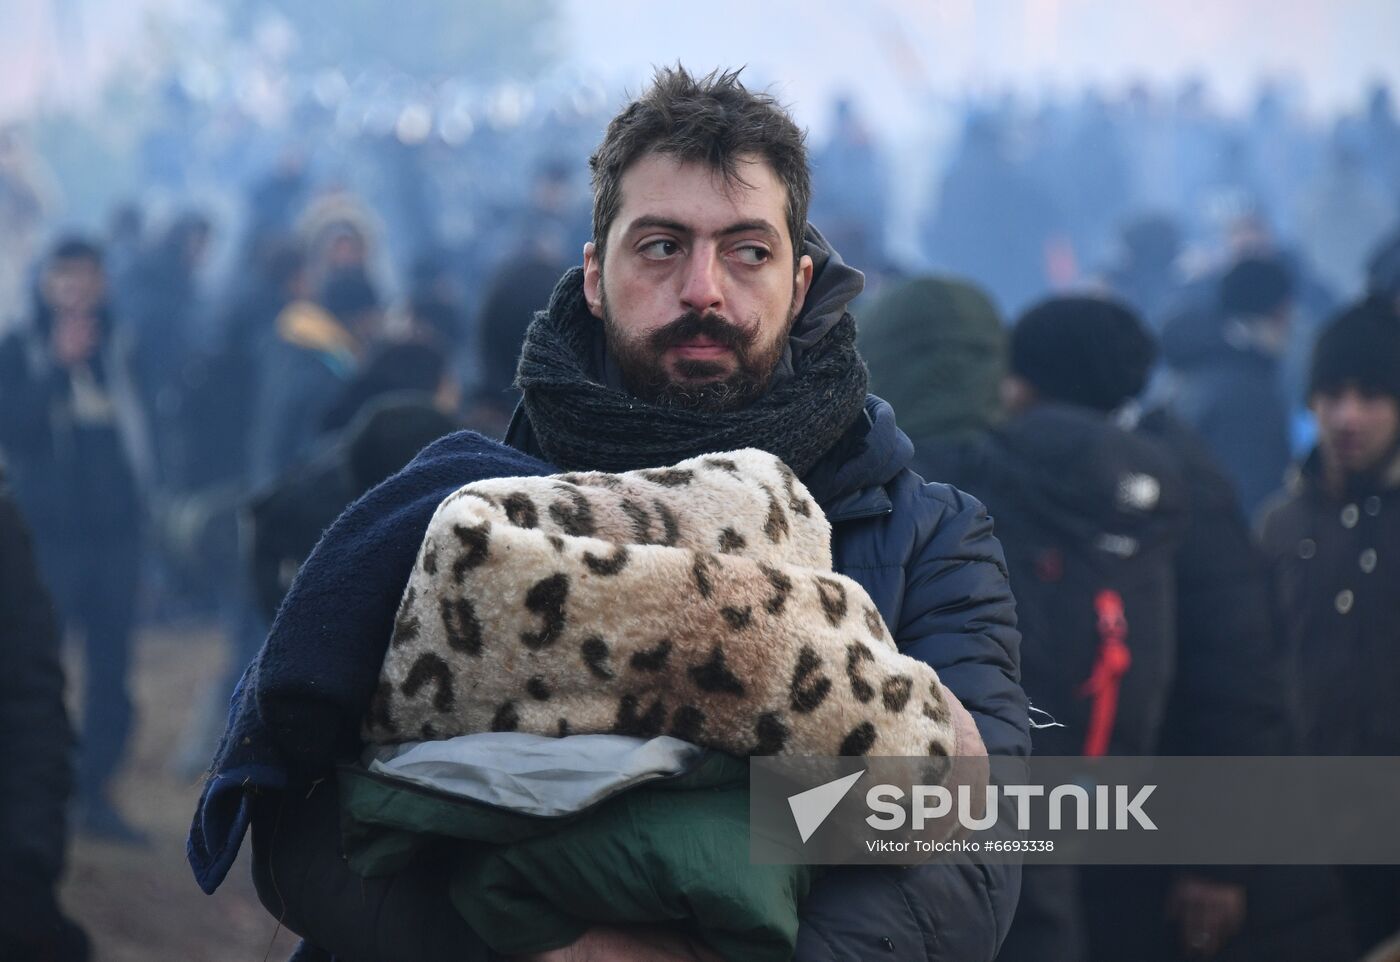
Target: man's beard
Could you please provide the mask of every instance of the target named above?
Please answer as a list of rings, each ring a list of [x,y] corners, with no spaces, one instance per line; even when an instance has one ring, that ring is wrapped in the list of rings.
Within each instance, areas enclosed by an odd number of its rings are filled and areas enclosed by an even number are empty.
[[[604,327],[608,351],[618,363],[626,388],[640,399],[661,405],[711,412],[729,411],[743,408],[761,396],[769,387],[796,315],[790,304],[788,320],[781,335],[768,345],[755,347],[761,324],[756,317],[751,328],[742,327],[713,312],[687,312],[640,339],[629,339],[616,329],[605,295],[603,299]],[[673,362],[673,370],[682,380],[674,380],[664,361],[666,351],[700,336],[733,352],[734,370],[726,376],[727,364],[709,360],[681,359]]]

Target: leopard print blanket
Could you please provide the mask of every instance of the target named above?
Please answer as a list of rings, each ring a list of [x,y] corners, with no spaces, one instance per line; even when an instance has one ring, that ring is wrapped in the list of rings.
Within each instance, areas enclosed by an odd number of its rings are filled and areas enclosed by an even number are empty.
[[[931,667],[899,653],[878,611],[859,584],[831,571],[830,523],[785,463],[764,452],[744,450],[688,460],[665,469],[486,480],[464,486],[442,502],[430,523],[401,605],[363,734],[373,744],[436,739],[487,731],[518,731],[549,735],[594,733],[667,734],[734,754],[949,756],[956,744],[948,697]]]

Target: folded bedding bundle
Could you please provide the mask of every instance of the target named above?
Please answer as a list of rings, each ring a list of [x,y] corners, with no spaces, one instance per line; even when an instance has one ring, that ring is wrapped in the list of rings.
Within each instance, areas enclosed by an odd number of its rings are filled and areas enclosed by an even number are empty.
[[[749,865],[747,755],[918,755],[943,760],[957,752],[950,698],[930,666],[899,653],[876,607],[858,584],[831,571],[831,527],[809,493],[781,460],[760,451],[742,450],[624,474],[582,473],[484,480],[464,486],[443,501],[432,518],[404,594],[363,732],[372,764],[340,771],[346,844],[353,866],[364,874],[396,873],[415,857],[441,857],[443,837],[453,839],[452,901],[478,932],[498,952],[521,953],[568,945],[593,923],[676,921],[725,957],[780,962],[795,948],[798,908],[813,878],[810,867]]]
[[[485,480],[462,487],[441,504],[431,522],[402,601],[364,733],[371,744],[436,739],[479,732],[667,734],[732,754],[949,755],[953,746],[952,720],[945,694],[932,667],[899,653],[878,611],[859,584],[831,571],[830,524],[802,485],[779,458],[745,449],[648,471]]]

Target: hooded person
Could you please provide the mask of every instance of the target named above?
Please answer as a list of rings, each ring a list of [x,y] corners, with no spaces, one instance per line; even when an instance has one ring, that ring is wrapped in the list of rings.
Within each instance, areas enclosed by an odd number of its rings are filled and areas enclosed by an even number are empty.
[[[315,301],[300,295],[281,310],[275,324],[275,336],[264,345],[259,365],[258,391],[249,440],[249,456],[253,486],[265,486],[310,449],[322,432],[325,419],[358,369],[378,332],[381,299],[367,275],[358,268],[345,268],[329,277]]]
[[[892,286],[881,296],[862,323],[860,345],[876,389],[900,412],[902,429],[914,440],[917,452],[926,441],[981,435],[1001,421],[1000,386],[1005,367],[1006,332],[1000,314],[987,293],[974,284],[952,277],[919,277]],[[938,390],[929,390],[932,384],[944,386]]]
[[[1028,356],[1058,357],[1054,337],[1042,338],[1034,328],[1013,331],[1010,353],[1000,320],[973,288],[961,282],[921,280],[895,288],[875,309],[864,334],[875,341],[915,347],[872,361],[872,378],[879,391],[902,391],[904,406],[939,414],[932,433],[917,438],[922,473],[967,490],[988,506],[1005,549],[1023,635],[1023,684],[1032,704],[1059,723],[1032,733],[1037,755],[1150,754],[1160,735],[1175,654],[1172,559],[1183,522],[1181,480],[1170,458],[1158,446],[1124,431],[1084,400],[1122,393],[1109,364],[1076,376],[1069,364],[1046,379],[1066,383],[1065,398],[1038,394],[1018,372]],[[1091,958],[1092,918],[1078,869],[1037,865],[1025,869],[1021,905],[998,959],[1073,960]],[[998,404],[999,391],[1011,404]]]

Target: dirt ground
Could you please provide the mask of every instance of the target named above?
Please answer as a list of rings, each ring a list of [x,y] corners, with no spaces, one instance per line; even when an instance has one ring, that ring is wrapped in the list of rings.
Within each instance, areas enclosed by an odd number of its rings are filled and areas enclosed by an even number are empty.
[[[65,907],[87,930],[94,944],[94,962],[280,962],[287,958],[296,942],[260,905],[253,890],[246,861],[247,850],[216,895],[207,897],[197,886],[185,858],[185,839],[199,789],[197,781],[175,775],[169,765],[193,716],[195,701],[220,672],[224,656],[218,635],[208,630],[143,632],[138,645],[134,675],[138,720],[129,762],[115,794],[122,809],[152,840],[148,849],[117,846],[75,837],[70,847],[68,873],[60,895]],[[69,692],[77,690],[77,664],[70,658]]]

